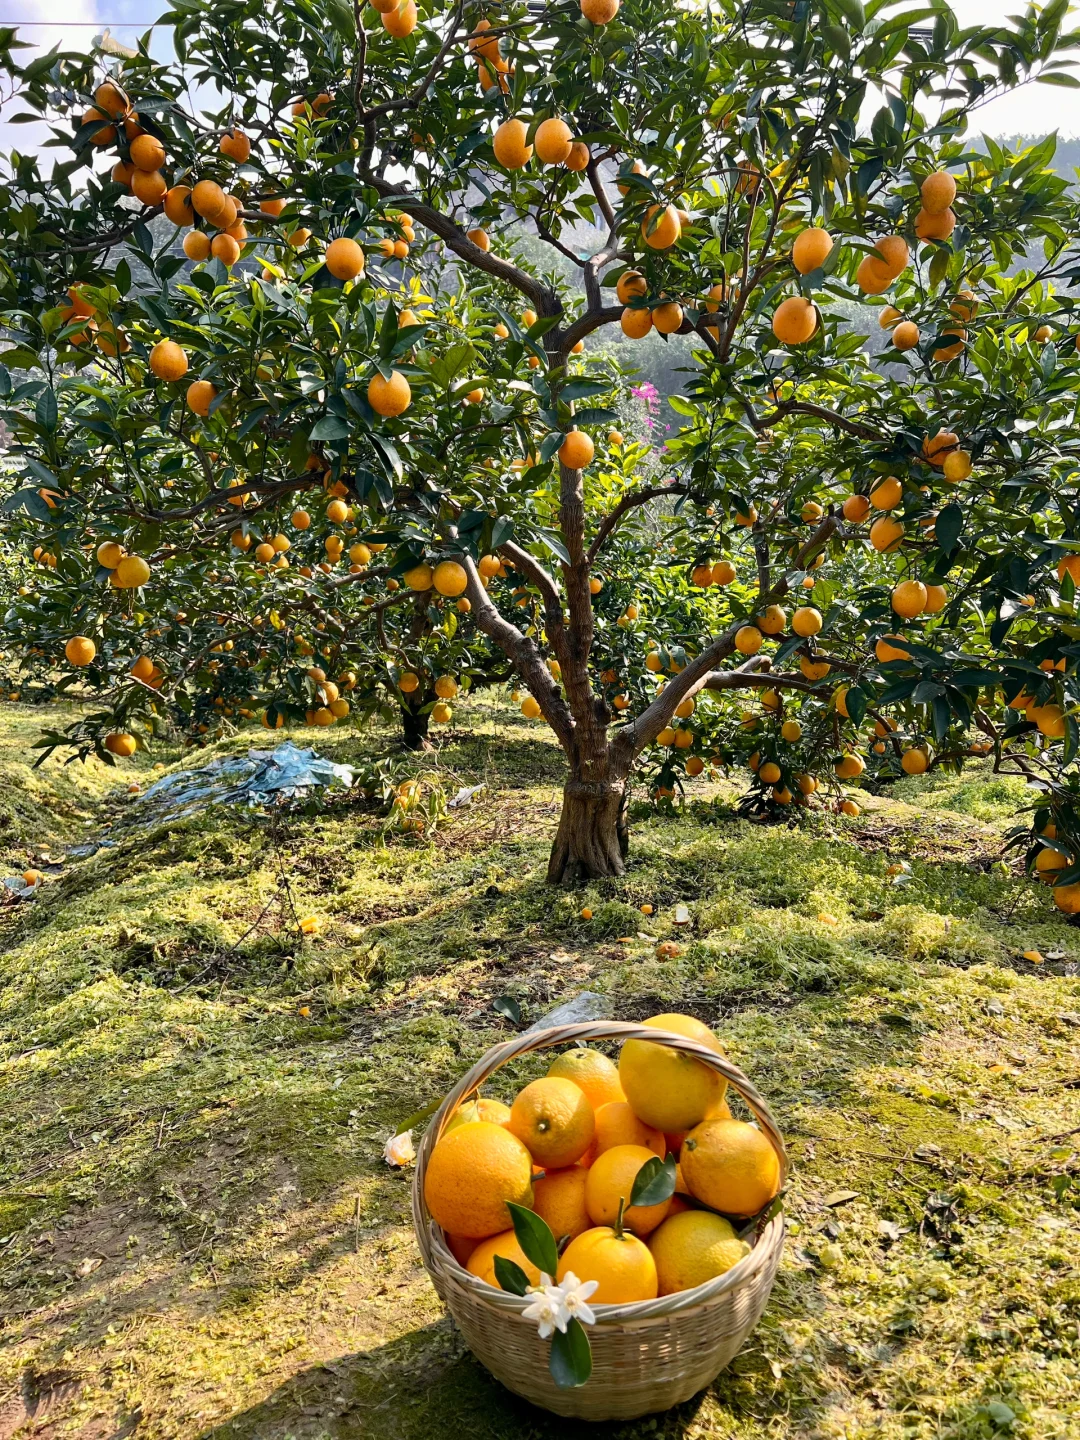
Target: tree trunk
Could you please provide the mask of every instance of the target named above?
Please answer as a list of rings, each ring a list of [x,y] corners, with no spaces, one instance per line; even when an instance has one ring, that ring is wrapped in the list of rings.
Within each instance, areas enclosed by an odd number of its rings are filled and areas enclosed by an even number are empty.
[[[406,748],[416,751],[428,750],[433,748],[428,736],[430,711],[426,710],[422,713],[406,703],[402,709],[403,740]]]
[[[590,879],[617,876],[624,874],[628,842],[625,780],[587,781],[573,775],[565,786],[558,830],[551,852],[547,875],[548,883],[573,886]]]

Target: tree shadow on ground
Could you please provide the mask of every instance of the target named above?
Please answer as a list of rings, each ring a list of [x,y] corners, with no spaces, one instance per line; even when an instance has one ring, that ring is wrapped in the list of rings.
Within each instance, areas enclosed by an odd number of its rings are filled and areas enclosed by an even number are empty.
[[[598,1424],[561,1418],[531,1405],[497,1383],[470,1354],[453,1324],[446,1317],[432,1325],[366,1351],[344,1356],[295,1374],[261,1402],[200,1433],[196,1440],[361,1440],[442,1440],[465,1435],[495,1440],[597,1440]],[[605,1440],[628,1440],[646,1434],[653,1440],[679,1440],[695,1423],[705,1392],[684,1405],[644,1421],[606,1422],[601,1429]]]

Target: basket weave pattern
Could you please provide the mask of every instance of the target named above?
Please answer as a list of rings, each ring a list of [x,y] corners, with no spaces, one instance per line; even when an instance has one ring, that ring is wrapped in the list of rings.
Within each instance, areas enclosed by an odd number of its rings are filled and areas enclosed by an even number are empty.
[[[780,1261],[785,1231],[782,1213],[763,1228],[750,1254],[722,1276],[692,1290],[641,1302],[595,1306],[596,1324],[587,1327],[594,1369],[586,1385],[573,1389],[557,1388],[548,1370],[550,1340],[540,1340],[535,1323],[521,1318],[531,1300],[492,1288],[465,1270],[452,1256],[424,1201],[424,1180],[431,1151],[458,1105],[510,1060],[534,1050],[590,1041],[641,1039],[679,1049],[715,1069],[742,1097],[778,1154],[782,1184],[788,1167],[784,1143],[767,1104],[744,1074],[726,1058],[682,1036],[634,1024],[599,1022],[574,1024],[520,1035],[489,1050],[449,1093],[423,1136],[418,1150],[412,1197],[414,1224],[422,1257],[436,1290],[458,1324],[471,1351],[505,1387],[556,1414],[592,1420],[628,1419],[681,1404],[709,1384],[737,1353],[764,1310]]]

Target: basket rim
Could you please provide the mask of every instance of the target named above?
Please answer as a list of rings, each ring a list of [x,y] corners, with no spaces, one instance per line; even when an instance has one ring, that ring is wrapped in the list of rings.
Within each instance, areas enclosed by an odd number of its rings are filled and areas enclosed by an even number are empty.
[[[476,1091],[496,1070],[521,1055],[574,1041],[639,1039],[660,1043],[688,1054],[717,1071],[735,1088],[754,1115],[778,1156],[781,1191],[787,1176],[788,1164],[784,1141],[769,1106],[740,1068],[727,1058],[682,1035],[631,1022],[599,1021],[577,1023],[524,1032],[490,1048],[448,1093],[428,1125],[418,1147],[412,1190],[413,1226],[426,1270],[503,1313],[520,1314],[532,1301],[491,1286],[460,1266],[443,1242],[442,1231],[428,1211],[424,1198],[424,1181],[431,1152],[463,1097]],[[643,1321],[695,1309],[751,1281],[784,1239],[783,1211],[771,1218],[744,1257],[725,1274],[689,1290],[649,1300],[597,1306],[597,1326]]]
[[[770,1220],[751,1246],[749,1252],[724,1274],[695,1287],[651,1300],[627,1302],[617,1304],[591,1303],[590,1308],[596,1312],[596,1320],[590,1331],[621,1327],[634,1322],[642,1323],[674,1314],[682,1316],[703,1308],[730,1292],[751,1284],[768,1264],[774,1250],[782,1245],[785,1231],[783,1214],[779,1213]],[[443,1279],[510,1318],[521,1318],[524,1310],[531,1302],[532,1296],[519,1297],[495,1287],[464,1269],[445,1246],[438,1226],[432,1220],[433,1266]]]

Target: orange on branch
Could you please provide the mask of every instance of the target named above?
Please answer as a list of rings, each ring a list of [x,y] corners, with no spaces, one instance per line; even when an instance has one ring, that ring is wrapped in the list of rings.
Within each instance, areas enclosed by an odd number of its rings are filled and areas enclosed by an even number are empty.
[[[553,117],[543,121],[537,128],[534,135],[534,146],[537,157],[545,166],[564,165],[570,155],[573,142],[573,134],[569,127],[561,118]]]
[[[493,148],[496,161],[506,169],[512,170],[524,167],[532,156],[533,148],[528,142],[528,127],[521,119],[513,117],[502,122],[497,129],[493,138]]]

